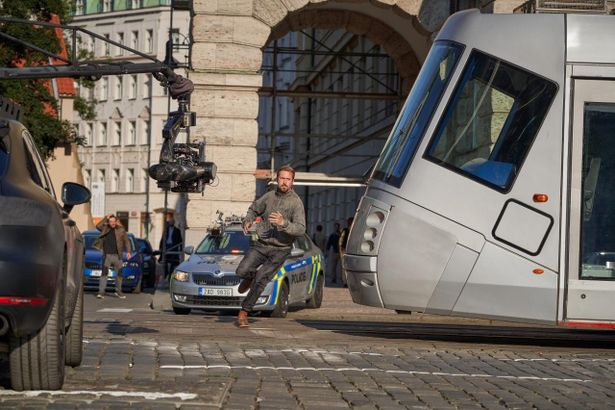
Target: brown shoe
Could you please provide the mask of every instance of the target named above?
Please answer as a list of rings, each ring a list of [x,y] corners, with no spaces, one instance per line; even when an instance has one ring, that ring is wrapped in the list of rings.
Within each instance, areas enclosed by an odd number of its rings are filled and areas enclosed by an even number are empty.
[[[239,313],[236,323],[236,325],[240,328],[245,328],[249,327],[248,316],[248,312],[242,309]]]
[[[253,278],[247,278],[243,279],[238,288],[238,292],[242,294],[249,290],[252,283]]]

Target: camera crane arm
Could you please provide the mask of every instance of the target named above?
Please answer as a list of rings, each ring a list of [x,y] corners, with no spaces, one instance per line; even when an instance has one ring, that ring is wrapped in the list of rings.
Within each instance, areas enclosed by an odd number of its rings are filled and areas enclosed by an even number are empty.
[[[63,77],[84,78],[95,81],[104,76],[128,74],[149,73],[168,89],[170,97],[178,101],[178,110],[170,113],[163,130],[163,143],[160,156],[160,163],[152,166],[149,171],[150,176],[157,180],[160,188],[177,192],[203,192],[205,185],[212,183],[216,175],[216,165],[205,161],[205,142],[179,144],[175,142],[180,131],[196,124],[196,115],[187,109],[188,102],[194,87],[190,80],[173,72],[172,45],[167,43],[167,54],[163,62],[150,55],[138,51],[81,27],[42,21],[35,21],[10,17],[0,17],[0,27],[12,24],[39,26],[70,32],[71,54],[68,58],[0,31],[0,40],[18,44],[65,64],[28,67],[0,67],[0,80],[50,79]],[[149,61],[141,63],[123,62],[116,62],[109,60],[79,60],[77,55],[78,33],[88,36],[117,47]]]

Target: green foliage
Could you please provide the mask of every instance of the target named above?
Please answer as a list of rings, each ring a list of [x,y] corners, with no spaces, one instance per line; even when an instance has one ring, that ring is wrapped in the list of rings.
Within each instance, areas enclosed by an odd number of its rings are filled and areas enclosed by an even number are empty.
[[[59,144],[73,140],[74,134],[69,123],[58,119],[53,113],[58,111],[58,104],[50,90],[48,82],[35,80],[11,80],[9,81],[0,81],[0,94],[12,99],[22,106],[24,114],[23,122],[35,139],[42,156],[49,157],[53,152],[53,148]],[[1,0],[0,5],[0,15],[33,20],[48,20],[51,13],[57,14],[63,22],[68,18],[70,7],[69,0]],[[1,31],[42,48],[54,52],[59,52],[59,42],[53,30],[44,27],[36,26],[4,23],[0,27]],[[14,67],[48,65],[48,58],[42,54],[17,44],[4,41],[0,43],[0,67]]]

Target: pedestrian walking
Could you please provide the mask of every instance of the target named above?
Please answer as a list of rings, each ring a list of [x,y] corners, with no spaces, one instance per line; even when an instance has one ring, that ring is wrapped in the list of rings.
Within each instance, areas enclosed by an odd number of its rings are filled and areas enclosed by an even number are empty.
[[[312,239],[315,244],[323,251],[324,251],[326,243],[326,237],[323,228],[323,226],[319,224],[316,228],[316,232],[313,234]]]
[[[281,166],[277,172],[277,189],[266,193],[252,203],[243,222],[243,230],[246,235],[254,223],[258,238],[250,248],[236,270],[236,274],[243,279],[239,287],[239,293],[249,291],[243,301],[236,324],[240,327],[244,328],[249,326],[248,317],[260,295],[287,258],[289,257],[294,239],[305,234],[305,213],[304,206],[299,196],[294,192],[293,187],[295,173],[294,169],[288,166]],[[255,222],[258,217],[262,218],[259,222]]]
[[[325,253],[328,253],[329,265],[329,270],[328,275],[331,279],[331,283],[337,283],[337,271],[340,259],[339,252],[340,223],[334,223],[334,230],[332,234],[330,234],[327,241]]]
[[[115,283],[115,296],[124,299],[125,297],[122,292],[122,267],[123,263],[122,256],[125,252],[128,260],[131,258],[130,245],[127,233],[115,215],[110,214],[104,217],[95,227],[101,232],[94,245],[103,251],[103,262],[102,271],[99,283],[99,290],[96,298],[103,299],[105,294],[108,274],[110,268],[112,268],[117,272]]]

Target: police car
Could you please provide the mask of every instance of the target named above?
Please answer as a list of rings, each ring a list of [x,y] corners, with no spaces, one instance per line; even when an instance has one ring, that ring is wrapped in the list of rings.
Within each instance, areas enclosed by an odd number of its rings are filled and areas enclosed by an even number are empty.
[[[174,270],[171,279],[170,293],[173,309],[176,314],[188,314],[194,308],[213,310],[239,310],[242,302],[247,293],[241,294],[237,291],[241,280],[235,273],[237,267],[250,247],[252,241],[256,239],[254,234],[243,234],[241,218],[229,218],[218,227],[210,230],[203,240],[196,248],[186,247],[185,252],[191,256]],[[318,309],[322,303],[325,279],[322,252],[306,234],[295,239],[290,255],[260,296],[254,309],[263,315],[275,317],[286,317],[289,306],[300,305]]]

